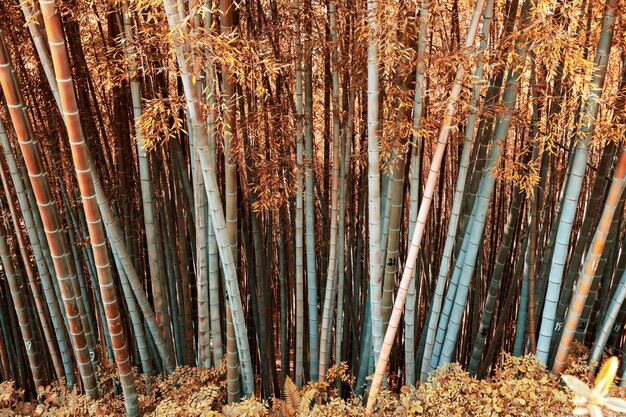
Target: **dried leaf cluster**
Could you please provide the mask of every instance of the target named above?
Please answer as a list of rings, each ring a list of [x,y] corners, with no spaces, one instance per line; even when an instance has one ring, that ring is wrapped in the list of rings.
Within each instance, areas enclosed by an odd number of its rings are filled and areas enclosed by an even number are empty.
[[[624,401],[617,398],[626,396],[624,389],[612,384],[618,366],[614,358],[607,360],[593,387],[589,388],[589,369],[584,351],[574,357],[563,379],[568,387],[561,386],[561,378],[548,371],[531,355],[521,358],[505,354],[490,378],[483,380],[474,379],[457,364],[451,364],[434,372],[428,382],[414,387],[403,386],[398,395],[385,390],[379,399],[377,411],[379,416],[392,417],[491,416],[495,417],[520,416],[566,416],[590,410],[605,412],[596,416],[613,416],[614,404],[622,405]],[[351,394],[346,399],[339,396],[338,387],[348,388],[354,382],[346,362],[329,368],[325,382],[311,382],[299,389],[288,376],[283,391],[283,399],[259,400],[253,397],[234,404],[226,404],[225,367],[210,370],[186,367],[178,368],[171,376],[155,378],[149,385],[145,380],[137,381],[141,410],[146,417],[166,416],[239,417],[358,417],[364,414],[362,399]],[[101,415],[120,416],[124,414],[124,405],[120,396],[114,396],[116,380],[110,369],[100,369],[105,381],[103,399],[94,402],[61,384],[41,388],[36,402],[25,402],[21,391],[15,391],[11,382],[0,383],[0,416],[90,416]]]

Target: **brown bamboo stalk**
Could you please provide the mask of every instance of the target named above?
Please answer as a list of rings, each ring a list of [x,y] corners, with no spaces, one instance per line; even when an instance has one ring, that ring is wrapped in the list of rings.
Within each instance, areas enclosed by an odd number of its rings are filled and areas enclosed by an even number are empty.
[[[79,371],[86,394],[93,399],[97,399],[99,395],[91,357],[89,352],[78,305],[74,293],[72,281],[76,276],[69,258],[66,239],[63,233],[57,212],[36,146],[36,142],[30,126],[30,121],[21,98],[18,86],[12,73],[12,68],[4,39],[4,34],[0,30],[0,37],[2,41],[0,48],[0,81],[25,163],[31,182],[41,217],[61,292]]]
[[[133,371],[117,300],[108,253],[107,243],[97,202],[92,173],[91,157],[88,152],[81,124],[67,51],[60,18],[56,11],[56,0],[40,1],[40,2],[60,96],[64,121],[67,129],[70,145],[88,229],[109,332],[121,383],[125,398],[127,416],[139,416],[138,399],[135,389]]]
[[[0,163],[0,175],[7,200],[20,252],[25,270],[34,300],[43,333],[44,333],[49,353],[52,360],[57,379],[61,379],[65,376],[63,364],[56,341],[54,331],[49,322],[44,299],[38,284],[37,283],[37,277],[30,262],[30,257],[27,251],[27,244],[25,240],[19,223],[19,219],[16,204],[10,196],[10,192],[4,165]]]
[[[11,259],[9,246],[7,240],[5,225],[0,221],[0,256],[4,273],[7,279],[9,285],[10,291],[18,321],[33,379],[36,387],[44,385],[44,370],[39,358],[33,332],[27,310],[27,303],[22,290],[22,285],[19,281],[19,275],[17,274]]]

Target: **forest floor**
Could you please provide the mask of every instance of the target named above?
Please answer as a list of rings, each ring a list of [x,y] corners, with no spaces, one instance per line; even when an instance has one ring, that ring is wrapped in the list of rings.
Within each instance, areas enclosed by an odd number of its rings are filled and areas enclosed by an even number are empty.
[[[563,386],[561,378],[548,371],[532,356],[517,358],[503,353],[498,366],[489,378],[480,381],[471,377],[457,364],[452,364],[434,372],[427,383],[402,387],[399,393],[385,391],[380,395],[375,415],[393,417],[424,416],[440,417],[447,416],[543,416],[548,417],[571,416],[576,406],[573,392]],[[136,380],[140,409],[145,417],[180,417],[184,416],[205,417],[296,417],[332,417],[336,416],[363,417],[365,412],[363,399],[350,394],[351,377],[347,372],[347,365],[330,368],[326,382],[313,382],[299,389],[287,378],[282,399],[259,400],[252,398],[231,405],[227,404],[226,379],[224,369],[178,368],[171,376],[154,378],[150,383],[143,377]],[[115,373],[108,369],[100,369],[101,398],[97,401],[90,400],[63,385],[57,384],[40,389],[36,401],[25,401],[23,392],[14,390],[11,382],[0,383],[0,416],[52,416],[69,417],[98,416],[123,416],[125,408],[122,396],[114,395]],[[585,351],[575,353],[566,373],[577,377],[588,385],[593,386],[593,381],[589,380]],[[626,388],[612,386],[609,395],[613,397],[626,398]],[[604,416],[616,416],[604,409]],[[343,391],[343,396],[339,395],[338,389]]]

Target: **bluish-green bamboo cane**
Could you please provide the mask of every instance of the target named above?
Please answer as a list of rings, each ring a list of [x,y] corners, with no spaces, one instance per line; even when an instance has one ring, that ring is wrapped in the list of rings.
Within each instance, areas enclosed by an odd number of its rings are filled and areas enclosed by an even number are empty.
[[[459,285],[455,295],[455,300],[445,334],[446,335],[438,365],[439,366],[449,363],[452,359],[465,306],[470,282],[476,263],[478,251],[482,244],[485,222],[494,188],[496,179],[494,170],[498,165],[502,151],[508,132],[517,96],[519,81],[522,75],[529,45],[529,41],[518,41],[515,48],[516,58],[508,74],[503,95],[503,114],[497,118],[492,145],[477,196],[477,200],[474,204],[471,217],[464,240],[468,242],[467,249],[462,265],[459,280]],[[534,5],[534,0],[525,0],[522,12],[522,27],[527,27],[530,8]],[[455,268],[455,273],[460,265],[460,257]]]
[[[517,227],[518,220],[521,210],[522,198],[522,194],[520,190],[516,189],[513,196],[513,201],[509,212],[507,218],[499,248],[488,291],[487,297],[483,306],[481,320],[472,352],[468,368],[470,375],[475,376],[478,370],[480,361],[486,341],[486,337],[490,327],[496,302],[498,297],[505,266]],[[522,311],[520,306],[520,315]]]
[[[310,58],[305,58],[303,74],[304,84],[304,131],[305,161],[304,165],[305,177],[305,231],[307,292],[309,332],[309,358],[310,380],[318,380],[319,358],[318,301],[317,275],[316,268],[314,202],[313,196],[314,194],[315,172],[313,168],[313,126],[312,115],[313,109],[312,72]],[[303,55],[307,56],[306,50]]]
[[[554,331],[554,326],[556,311],[564,267],[567,256],[571,231],[587,162],[589,151],[589,146],[599,106],[599,100],[602,94],[612,41],[616,15],[616,0],[608,0],[603,15],[602,26],[594,63],[595,68],[591,82],[590,95],[586,102],[581,126],[575,137],[577,143],[571,170],[568,179],[559,221],[555,244],[550,270],[549,281],[544,303],[542,320],[537,343],[537,357],[542,363],[547,364],[549,359],[551,341]]]
[[[388,328],[385,334],[384,341],[376,365],[366,409],[366,416],[371,416],[379,393],[381,389],[393,344],[400,321],[410,282],[413,277],[413,272],[416,266],[419,252],[440,172],[447,144],[452,119],[455,113],[455,105],[459,98],[462,86],[462,79],[465,72],[465,65],[461,62],[457,69],[454,82],[446,107],[446,111],[438,134],[437,145],[430,164],[429,173],[424,190],[424,194],[418,214],[416,226],[411,238],[411,242],[397,295]],[[478,0],[474,9],[465,41],[465,46],[468,50],[474,43],[485,4],[485,0]]]
[[[575,279],[579,276],[581,263],[583,259],[583,255],[587,248],[592,235],[591,231],[597,226],[600,214],[598,207],[602,206],[602,199],[605,194],[609,169],[614,157],[615,143],[609,142],[603,150],[602,156],[597,169],[596,174],[592,188],[590,200],[587,205],[583,223],[580,229],[578,239],[571,257],[562,288],[556,313],[556,317],[555,328],[562,328],[565,316],[574,288]],[[551,351],[555,348],[560,336],[561,332],[557,332],[557,337],[553,338],[552,342]]]
[[[350,163],[350,159],[353,123],[354,105],[353,95],[350,91],[347,96],[348,101],[347,122],[342,137],[343,156],[340,166],[339,203],[338,247],[337,288],[337,319],[335,327],[335,364],[338,365],[342,362],[342,347],[344,331],[344,313],[345,305],[344,301],[345,287],[345,250],[346,246],[345,237],[345,226],[346,208],[347,180]]]
[[[367,111],[368,163],[368,224],[369,246],[369,285],[371,308],[372,332],[372,341],[374,361],[377,361],[382,346],[383,338],[382,313],[382,270],[380,225],[381,221],[380,184],[381,180],[379,164],[380,145],[378,136],[379,116],[379,76],[378,47],[379,37],[377,19],[378,0],[367,0],[368,37],[367,80]]]
[[[613,217],[606,240],[605,246],[598,262],[592,284],[580,318],[580,323],[576,330],[575,340],[589,344],[589,335],[595,330],[596,320],[599,305],[598,292],[598,288],[602,285],[603,288],[609,284],[605,281],[601,281],[605,273],[608,262],[609,253],[615,245],[615,241],[618,230],[619,216],[613,216]],[[622,213],[626,194],[622,193],[616,208],[616,213]]]
[[[459,162],[459,170],[458,175],[443,253],[428,320],[426,325],[422,331],[427,333],[422,358],[420,380],[424,381],[427,377],[428,372],[432,369],[431,363],[438,323],[440,317],[445,286],[449,271],[451,258],[459,224],[462,203],[465,190],[472,141],[478,109],[478,100],[480,96],[480,83],[482,79],[484,68],[484,61],[482,57],[486,50],[488,36],[493,16],[493,0],[486,2],[483,14],[483,19],[479,49],[481,56],[474,73],[474,84],[470,101],[470,112],[464,136],[464,143]]]
[[[554,361],[553,372],[560,373],[565,370],[567,357],[574,337],[585,331],[584,310],[587,305],[586,300],[592,298],[595,303],[595,293],[593,297],[590,290],[595,283],[601,281],[596,273],[602,262],[601,258],[607,250],[606,243],[609,243],[610,229],[618,223],[612,221],[616,212],[621,213],[620,201],[624,189],[626,174],[626,147],[624,147],[620,155],[603,211],[592,241],[590,250],[587,255],[568,309],[564,327]]]
[[[592,372],[595,372],[602,358],[603,353],[610,335],[614,331],[620,331],[621,327],[619,323],[615,323],[626,296],[626,270],[622,274],[607,310],[603,317],[604,317],[598,336],[592,348],[589,358],[589,364],[591,367]]]
[[[337,45],[332,49],[331,58],[332,102],[333,134],[332,132],[333,143],[332,182],[330,218],[330,239],[327,275],[324,299],[320,337],[319,374],[320,381],[324,380],[328,364],[331,363],[330,353],[332,313],[334,311],[337,286],[338,245],[343,246],[343,242],[338,241],[339,225],[339,198],[340,166],[343,159],[342,153],[340,125],[339,92],[339,77],[337,69],[338,61]],[[331,37],[333,44],[337,43],[335,8],[334,4],[330,2],[328,12]]]
[[[111,250],[117,270],[119,275],[125,302],[129,313],[130,318],[135,341],[139,354],[142,372],[147,376],[149,382],[151,376],[154,375],[154,371],[152,359],[150,354],[141,316],[136,299],[130,286],[129,282],[114,246],[111,244]],[[107,235],[110,235],[110,231],[107,231]]]
[[[420,186],[421,152],[421,136],[418,132],[422,122],[424,100],[423,93],[425,85],[424,75],[425,69],[425,59],[428,31],[428,23],[430,15],[430,0],[422,0],[420,8],[420,19],[416,65],[416,84],[414,97],[413,116],[412,126],[413,130],[411,145],[410,177],[409,186],[409,217],[408,236],[412,236],[417,220],[419,202]],[[405,384],[415,384],[415,310],[417,299],[416,282],[419,276],[417,267],[409,286],[405,308]],[[411,242],[407,242],[408,249]]]
[[[169,26],[172,35],[177,61],[181,70],[181,76],[187,104],[192,122],[200,156],[200,164],[202,171],[209,203],[210,215],[216,234],[216,240],[224,271],[225,281],[233,322],[234,331],[237,341],[237,349],[240,360],[244,396],[251,396],[254,392],[254,385],[249,344],[241,297],[237,280],[237,270],[234,256],[226,228],[226,221],[220,195],[217,178],[216,165],[209,155],[209,144],[205,122],[202,115],[201,101],[198,96],[198,92],[194,85],[194,79],[187,63],[185,50],[183,49],[179,29],[181,23],[176,4],[173,0],[164,0],[165,8]]]
[[[98,177],[94,176],[94,185],[97,201],[105,228],[108,242],[115,251],[125,272],[119,274],[121,280],[127,279],[130,286],[136,298],[146,324],[159,354],[164,370],[168,373],[173,372],[173,362],[166,344],[161,333],[154,313],[144,290],[142,282],[139,277],[132,261],[128,253],[124,235],[106,197],[103,189]]]
[[[304,352],[304,261],[303,257],[304,253],[303,242],[303,193],[304,181],[303,177],[304,167],[303,120],[303,107],[302,74],[301,60],[298,58],[295,67],[296,125],[296,158],[297,182],[295,216],[295,312],[296,319],[295,346],[295,372],[294,379],[295,383],[298,387],[302,387],[304,376],[303,362]],[[299,8],[297,5],[294,10],[294,15],[298,29],[300,29],[299,14]],[[301,52],[300,34],[298,30],[298,40],[297,44],[298,52]]]

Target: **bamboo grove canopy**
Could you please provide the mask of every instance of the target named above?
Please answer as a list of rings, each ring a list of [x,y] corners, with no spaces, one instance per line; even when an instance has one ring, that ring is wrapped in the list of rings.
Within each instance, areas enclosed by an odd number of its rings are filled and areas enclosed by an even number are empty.
[[[456,361],[477,378],[490,374],[503,350],[518,356],[531,353],[557,374],[563,371],[575,340],[589,347],[592,367],[608,352],[623,356],[626,314],[626,225],[624,214],[626,167],[626,51],[623,0],[323,0],[7,0],[0,3],[0,174],[3,186],[0,195],[0,380],[10,380],[30,394],[58,378],[97,400],[101,365],[114,366],[129,416],[139,414],[135,377],[171,373],[176,366],[226,367],[229,402],[254,395],[280,397],[287,375],[298,385],[323,379],[330,366],[345,362],[354,377],[353,391],[368,394],[368,414],[384,381],[391,387],[425,381],[435,368]]]

